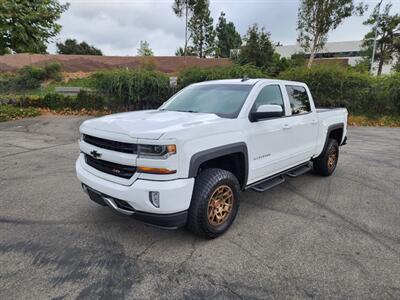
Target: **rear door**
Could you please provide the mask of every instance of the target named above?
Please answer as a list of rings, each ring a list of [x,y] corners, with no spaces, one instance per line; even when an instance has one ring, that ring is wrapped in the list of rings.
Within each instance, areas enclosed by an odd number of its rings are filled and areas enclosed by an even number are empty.
[[[288,98],[290,105],[290,116],[285,119],[287,121],[284,125],[286,131],[286,135],[290,140],[290,148],[292,152],[291,159],[291,163],[295,164],[310,160],[314,153],[317,141],[318,127],[318,119],[311,96],[308,90],[305,86],[293,84],[285,84],[286,93],[284,93]]]

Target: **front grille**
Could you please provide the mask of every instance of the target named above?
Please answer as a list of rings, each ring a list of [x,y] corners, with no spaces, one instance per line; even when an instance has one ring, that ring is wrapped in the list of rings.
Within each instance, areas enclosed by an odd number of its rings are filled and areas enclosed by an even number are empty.
[[[135,154],[137,153],[137,145],[135,144],[121,142],[104,139],[88,135],[84,134],[86,135],[83,135],[83,140],[87,143],[101,148],[124,153]]]
[[[135,173],[136,171],[136,167],[134,166],[128,166],[114,163],[94,158],[89,155],[85,154],[85,160],[88,165],[102,172],[126,179],[130,179]]]

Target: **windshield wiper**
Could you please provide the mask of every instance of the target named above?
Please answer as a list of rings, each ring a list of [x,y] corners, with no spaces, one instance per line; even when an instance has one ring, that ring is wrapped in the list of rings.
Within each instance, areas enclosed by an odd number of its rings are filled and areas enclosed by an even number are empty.
[[[174,111],[181,112],[194,113],[198,113],[198,111],[190,110],[176,110]]]

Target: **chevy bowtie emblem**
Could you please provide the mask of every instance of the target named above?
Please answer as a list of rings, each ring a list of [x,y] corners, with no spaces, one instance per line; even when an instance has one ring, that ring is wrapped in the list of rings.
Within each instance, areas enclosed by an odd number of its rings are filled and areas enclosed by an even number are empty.
[[[98,151],[94,150],[89,153],[93,156],[92,157],[96,158],[100,158],[102,154],[97,152]]]

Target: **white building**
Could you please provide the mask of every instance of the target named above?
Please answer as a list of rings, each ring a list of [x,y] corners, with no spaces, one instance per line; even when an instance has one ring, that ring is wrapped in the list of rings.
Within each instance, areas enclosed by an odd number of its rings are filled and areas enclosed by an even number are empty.
[[[317,52],[315,56],[316,59],[346,59],[349,65],[353,66],[362,58],[361,54],[362,48],[362,41],[348,41],[344,42],[334,42],[326,43],[323,49]],[[293,54],[300,53],[304,53],[304,51],[300,45],[290,45],[286,46],[277,46],[276,51],[283,57],[290,58]],[[393,61],[392,63],[384,65],[382,73],[385,74],[390,73],[394,63]],[[378,63],[376,62],[374,65],[374,70],[376,71]],[[309,52],[305,52],[306,57],[309,57],[310,53]]]

